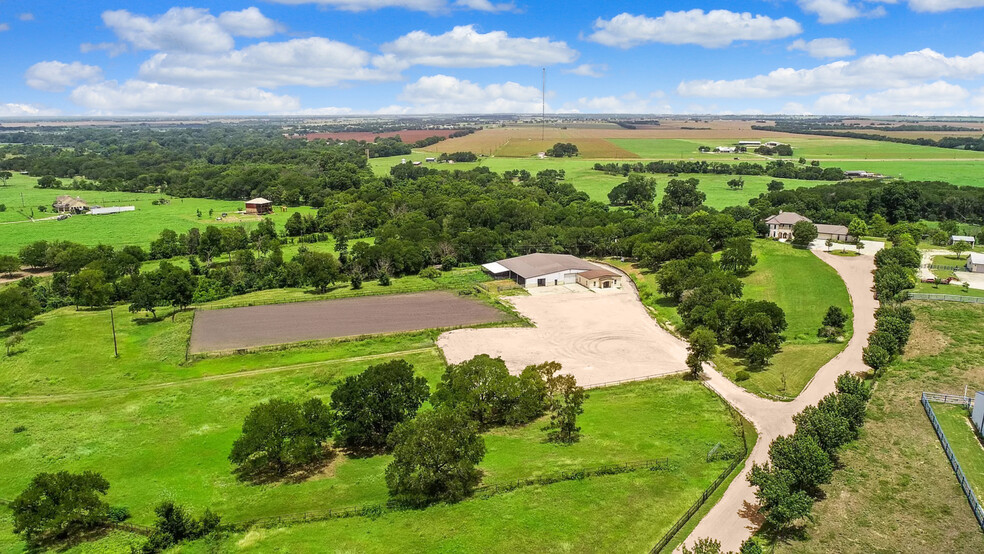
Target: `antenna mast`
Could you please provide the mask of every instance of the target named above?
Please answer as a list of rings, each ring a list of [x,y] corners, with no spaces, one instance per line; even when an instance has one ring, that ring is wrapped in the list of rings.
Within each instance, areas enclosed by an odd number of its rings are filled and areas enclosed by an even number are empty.
[[[546,72],[545,67],[542,70],[542,85],[541,116],[541,141],[545,140],[545,80]]]

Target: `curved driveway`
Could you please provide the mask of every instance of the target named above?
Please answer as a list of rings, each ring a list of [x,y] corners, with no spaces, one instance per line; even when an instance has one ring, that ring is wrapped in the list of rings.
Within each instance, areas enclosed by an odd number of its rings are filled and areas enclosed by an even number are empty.
[[[819,258],[837,270],[847,287],[853,304],[853,336],[844,350],[821,368],[800,395],[792,402],[778,402],[764,399],[748,392],[712,369],[704,369],[707,377],[706,385],[725,399],[756,427],[759,437],[742,471],[732,482],[722,497],[704,517],[685,541],[689,547],[699,538],[711,537],[720,541],[723,551],[738,551],[742,542],[750,537],[763,521],[757,514],[757,500],[747,478],[753,463],[766,463],[769,446],[776,437],[792,433],[795,428],[791,417],[810,405],[815,405],[826,395],[834,392],[836,378],[845,372],[858,373],[867,369],[862,360],[862,350],[875,324],[874,313],[879,305],[872,292],[874,263],[870,255],[851,257],[836,256],[820,251],[813,251]]]

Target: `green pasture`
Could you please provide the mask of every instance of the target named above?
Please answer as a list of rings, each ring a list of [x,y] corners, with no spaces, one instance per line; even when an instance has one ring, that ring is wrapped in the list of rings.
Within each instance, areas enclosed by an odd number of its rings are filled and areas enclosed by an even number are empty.
[[[553,159],[493,158],[481,158],[475,163],[443,164],[428,164],[428,167],[443,170],[466,170],[479,166],[487,167],[494,172],[501,173],[511,170],[526,170],[533,174],[548,169],[565,170],[565,180],[579,190],[587,193],[592,200],[608,204],[608,194],[613,188],[627,179],[619,175],[611,175],[592,169],[597,160],[575,158]],[[662,198],[662,191],[671,179],[677,178],[681,179],[696,178],[700,181],[699,189],[707,195],[706,205],[720,209],[734,205],[747,205],[748,201],[767,191],[766,185],[774,178],[767,176],[743,176],[745,187],[734,191],[727,186],[728,181],[737,177],[732,175],[696,174],[682,174],[676,177],[660,174],[648,175],[655,178],[660,185],[656,201]],[[377,174],[387,175],[392,166],[399,163],[403,157],[371,159],[372,167]],[[784,179],[783,182],[788,189],[825,184],[830,182]],[[405,159],[422,160],[428,155],[418,151]]]
[[[24,339],[12,356],[0,356],[0,395],[64,394],[151,384],[256,369],[432,347],[436,333],[432,331],[373,337],[365,340],[342,342],[330,347],[319,346],[186,361],[186,352],[194,313],[190,311],[178,312],[172,321],[169,308],[159,308],[160,321],[152,321],[147,312],[129,313],[125,305],[115,307],[113,317],[108,309],[91,310],[68,307],[40,315],[23,333]],[[319,295],[308,289],[272,289],[232,297],[203,305],[205,309],[314,300],[326,300],[358,296],[470,288],[488,277],[475,267],[444,273],[434,280],[413,276],[394,278],[389,287],[381,287],[375,281],[365,283],[362,289],[353,290],[346,283]],[[114,357],[113,318],[120,357]]]
[[[984,334],[980,325],[984,318],[984,306],[951,302],[909,302],[917,318],[903,356],[888,367],[874,387],[861,437],[838,453],[838,470],[834,473],[832,483],[823,487],[824,499],[815,504],[811,520],[787,535],[790,540],[777,544],[776,553],[860,552],[939,552],[967,554],[984,552],[984,538],[919,400],[922,391],[962,394],[966,385],[972,390],[984,390]],[[966,421],[966,410],[934,405],[937,416],[966,471],[979,481],[984,472],[983,457]],[[964,456],[976,450],[976,458],[964,461]],[[949,429],[950,425],[963,430],[963,435]]]
[[[979,297],[984,297],[984,290],[971,288],[964,292],[962,285],[955,283],[947,285],[941,283],[938,287],[932,283],[928,283],[918,282],[912,292],[916,293],[953,295]]]
[[[5,187],[0,186],[0,204],[5,204],[8,209],[0,214],[0,254],[15,254],[23,245],[39,240],[67,240],[89,245],[108,244],[118,247],[136,245],[146,248],[166,228],[182,234],[192,227],[203,227],[207,225],[244,225],[251,229],[260,219],[255,216],[236,216],[235,211],[243,209],[242,202],[189,198],[166,197],[170,203],[161,206],[151,203],[163,196],[157,194],[64,190],[34,188],[37,178],[14,175]],[[36,220],[57,215],[50,210],[56,197],[64,194],[79,196],[91,205],[110,206],[136,206],[136,211],[101,216],[83,215],[74,216],[62,221],[51,219],[40,221]],[[282,212],[278,209],[270,216],[280,229],[289,215],[296,211],[306,214],[315,212],[313,208],[301,207]],[[223,212],[232,215],[222,221],[215,221]],[[42,205],[48,207],[48,211],[43,213],[37,208]],[[197,218],[197,210],[201,210],[203,217]],[[30,221],[32,208],[35,221]],[[207,215],[211,208],[214,216]]]
[[[742,298],[752,300],[766,300],[774,302],[784,310],[788,326],[785,332],[786,339],[780,352],[775,355],[770,366],[761,371],[749,371],[750,379],[737,383],[750,391],[758,394],[794,397],[804,388],[819,368],[843,350],[852,333],[850,318],[844,342],[838,343],[822,342],[816,335],[828,307],[836,304],[852,318],[852,307],[846,287],[835,270],[809,251],[796,249],[787,244],[768,240],[754,240],[753,251],[759,261],[750,273],[741,279],[745,284]],[[625,262],[609,261],[629,273],[637,284],[643,301],[661,325],[679,328],[682,324],[674,303],[659,293],[654,274]],[[719,371],[733,380],[738,370],[749,370],[730,348],[724,348],[713,360]]]
[[[136,523],[152,523],[152,507],[162,499],[171,498],[199,511],[209,506],[230,521],[386,501],[387,496],[383,473],[389,457],[350,458],[342,454],[328,466],[305,480],[259,485],[237,481],[226,458],[249,407],[272,397],[327,397],[340,378],[362,371],[371,361],[339,363],[301,371],[221,381],[188,383],[178,387],[43,404],[0,404],[0,464],[9,469],[0,482],[0,497],[13,497],[37,471],[94,469],[102,472],[112,484],[109,502],[130,507]],[[582,439],[571,447],[544,442],[543,420],[523,427],[494,430],[485,435],[488,452],[481,466],[485,483],[503,483],[524,477],[601,464],[669,457],[672,470],[665,472],[640,472],[637,478],[598,477],[592,495],[602,499],[618,495],[628,504],[610,517],[629,517],[636,501],[657,504],[662,518],[649,523],[644,542],[654,541],[726,465],[728,461],[705,462],[705,453],[718,442],[733,450],[738,443],[733,421],[723,402],[699,384],[676,377],[592,391],[580,420]],[[436,352],[403,355],[433,386],[445,366]],[[473,509],[488,502],[479,500],[462,503],[462,508],[442,508],[389,516],[399,527],[420,517],[439,522],[444,509]],[[388,526],[369,519],[358,521],[366,534],[386,530]],[[386,548],[385,543],[363,536],[351,540],[362,541],[365,548]],[[532,506],[517,516],[532,521],[545,516]],[[434,546],[441,544],[439,535],[423,539]],[[626,491],[617,485],[623,479],[633,484]],[[472,530],[478,541],[486,530]],[[25,426],[26,430],[13,434],[14,426]],[[681,413],[691,414],[683,421],[676,416]],[[643,490],[647,500],[635,499]]]

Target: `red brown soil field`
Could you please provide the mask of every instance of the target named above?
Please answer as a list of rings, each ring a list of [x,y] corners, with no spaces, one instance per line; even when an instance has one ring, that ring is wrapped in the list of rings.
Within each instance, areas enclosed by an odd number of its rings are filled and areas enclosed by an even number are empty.
[[[370,296],[366,297],[199,311],[195,313],[190,344],[190,353],[231,350],[332,338],[474,325],[506,320],[508,316],[492,307],[472,299],[447,292],[427,292],[411,294]]]
[[[391,137],[399,135],[404,143],[411,143],[426,138],[434,136],[438,136],[447,138],[450,134],[458,131],[453,129],[435,129],[433,130],[406,130],[386,132],[342,132],[320,133],[312,133],[305,136],[309,140],[353,140],[371,142],[377,137]]]
[[[544,131],[535,125],[503,127],[481,130],[467,136],[445,140],[423,149],[435,153],[465,151],[488,155],[504,155],[497,150],[510,143],[505,150],[506,155],[534,155],[538,150],[532,146],[521,153],[512,151],[517,143],[540,141],[542,131],[543,141],[536,144],[537,148],[543,144],[552,145],[557,142],[572,142],[577,144],[580,139],[594,144],[585,144],[589,150],[599,150],[600,157],[611,157],[610,147],[604,146],[601,141],[608,139],[652,138],[657,139],[724,139],[733,140],[762,138],[764,132],[751,129],[752,124],[771,125],[771,121],[763,123],[752,121],[722,120],[698,121],[669,120],[658,126],[648,126],[644,129],[627,129],[616,126],[576,128],[547,127]],[[798,137],[802,135],[768,132],[769,137]]]

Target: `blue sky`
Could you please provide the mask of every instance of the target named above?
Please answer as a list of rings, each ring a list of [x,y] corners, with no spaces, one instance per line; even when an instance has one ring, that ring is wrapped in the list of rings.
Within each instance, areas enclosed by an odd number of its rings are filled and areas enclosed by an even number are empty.
[[[726,113],[984,115],[984,0],[751,0],[747,2],[531,2],[503,0],[282,0],[213,2],[0,0],[0,117],[46,115],[515,113],[540,111],[540,67],[547,67],[547,111],[591,113]]]

